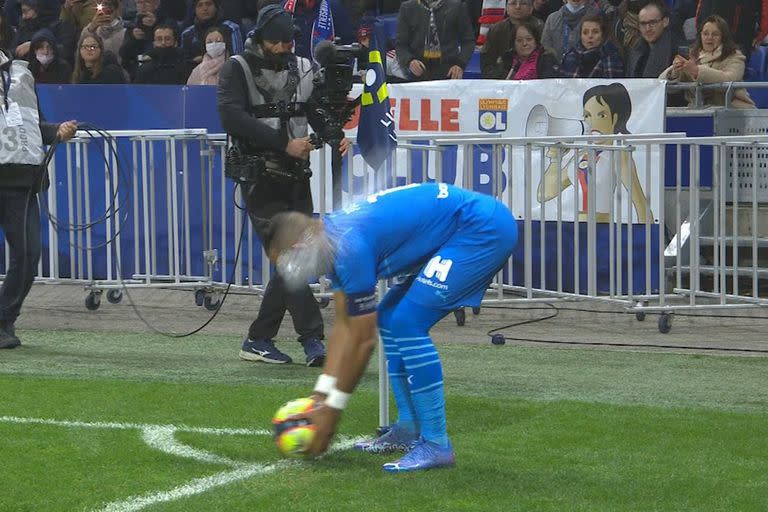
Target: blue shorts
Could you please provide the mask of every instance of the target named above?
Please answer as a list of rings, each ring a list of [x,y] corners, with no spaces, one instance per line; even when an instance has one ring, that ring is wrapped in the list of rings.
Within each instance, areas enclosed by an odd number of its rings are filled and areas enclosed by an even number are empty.
[[[493,278],[508,260],[516,245],[517,239],[517,224],[511,212],[497,200],[488,204],[489,211],[487,215],[478,216],[477,220],[465,224],[437,250],[427,263],[422,267],[417,275],[408,280],[411,283],[406,295],[413,302],[429,308],[448,311],[464,306],[479,306]]]

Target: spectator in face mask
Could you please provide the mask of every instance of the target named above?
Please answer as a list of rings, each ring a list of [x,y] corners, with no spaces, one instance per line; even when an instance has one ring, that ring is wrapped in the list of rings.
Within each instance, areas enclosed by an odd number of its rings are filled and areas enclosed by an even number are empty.
[[[207,31],[205,38],[205,44],[206,52],[201,63],[194,68],[187,81],[187,85],[217,85],[219,77],[220,70],[226,60],[230,56],[231,51],[227,44],[226,31],[220,27],[213,27]]]
[[[65,54],[73,49],[74,45],[74,27],[70,24],[65,22],[61,22],[48,15],[41,15],[40,6],[38,0],[21,0],[21,18],[20,26],[13,47],[16,57],[27,60],[29,59],[30,43],[33,35],[38,31],[44,28],[49,28],[56,41],[62,48]]]
[[[42,29],[32,37],[30,48],[29,67],[34,77],[37,84],[64,84],[70,82],[72,73],[72,66],[65,60],[60,58],[55,39],[51,31],[47,29]]]

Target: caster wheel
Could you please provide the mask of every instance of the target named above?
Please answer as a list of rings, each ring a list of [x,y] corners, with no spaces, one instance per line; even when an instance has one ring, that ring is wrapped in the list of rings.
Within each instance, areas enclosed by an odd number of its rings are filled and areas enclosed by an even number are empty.
[[[91,292],[86,296],[85,301],[85,305],[88,310],[93,311],[97,310],[100,306],[100,294],[94,293],[96,292]]]
[[[214,303],[214,298],[210,296],[206,296],[204,300],[204,306],[207,310],[212,311],[214,311],[218,309],[220,302],[221,301],[217,298]]]
[[[635,314],[636,320],[641,322],[645,320],[646,318],[646,313],[642,312],[638,312]]]
[[[376,429],[376,435],[379,437],[383,435],[388,432],[391,428],[390,426],[381,426]]]
[[[323,309],[329,306],[330,300],[328,297],[322,297],[317,300],[319,308]]]
[[[658,328],[660,333],[666,334],[670,332],[672,324],[672,316],[663,312],[659,317],[658,324]]]
[[[497,345],[504,345],[506,341],[505,342],[505,338],[503,334],[500,334],[496,333],[498,334],[494,334],[491,336],[491,340],[492,344]]]
[[[195,304],[198,306],[202,306],[204,305],[205,297],[205,290],[199,289],[195,291]]]
[[[109,303],[114,304],[118,304],[122,301],[123,295],[123,291],[114,289],[107,292],[107,299]]]
[[[481,308],[479,307],[473,307],[472,310],[473,315],[479,315],[481,311]]]
[[[454,315],[458,326],[464,326],[466,321],[466,314],[463,308],[454,311]]]

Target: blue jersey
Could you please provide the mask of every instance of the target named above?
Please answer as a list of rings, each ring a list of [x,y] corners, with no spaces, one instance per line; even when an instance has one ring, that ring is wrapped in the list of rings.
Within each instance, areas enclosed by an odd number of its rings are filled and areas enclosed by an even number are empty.
[[[455,235],[471,235],[486,226],[500,208],[509,213],[507,209],[492,197],[441,183],[409,185],[385,190],[370,196],[365,200],[328,215],[324,219],[326,231],[336,246],[336,256],[333,273],[329,276],[335,289],[344,291],[350,302],[361,301],[360,306],[369,311],[371,301],[375,302],[376,280],[415,272]]]

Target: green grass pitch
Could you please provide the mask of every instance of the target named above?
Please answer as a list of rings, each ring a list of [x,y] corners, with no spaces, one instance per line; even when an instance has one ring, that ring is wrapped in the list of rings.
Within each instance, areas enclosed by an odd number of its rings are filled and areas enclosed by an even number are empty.
[[[393,457],[359,454],[345,448],[353,437],[371,434],[377,425],[376,364],[372,363],[341,422],[339,449],[316,462],[281,461],[268,432],[271,415],[284,401],[308,394],[319,371],[296,364],[285,367],[237,361],[238,340],[231,337],[203,335],[177,341],[150,334],[25,331],[23,347],[0,354],[0,511],[356,511],[768,511],[768,362],[767,358],[483,345],[439,344],[445,372],[449,429],[457,454],[456,468],[408,475],[390,475],[379,468]],[[300,361],[302,356],[299,344],[286,342],[279,345]]]

